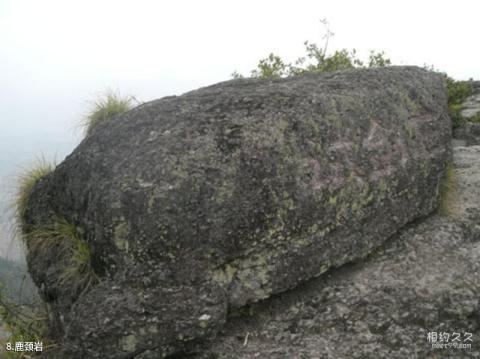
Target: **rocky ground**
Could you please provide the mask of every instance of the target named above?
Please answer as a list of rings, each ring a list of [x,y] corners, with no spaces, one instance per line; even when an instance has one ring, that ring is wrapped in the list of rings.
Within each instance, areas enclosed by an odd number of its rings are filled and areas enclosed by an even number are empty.
[[[361,358],[432,358],[480,358],[480,352],[480,146],[454,148],[454,192],[448,205],[452,212],[447,216],[436,214],[407,226],[365,260],[335,269],[301,287],[249,307],[237,317],[229,320],[219,338],[196,351],[195,358],[320,358],[324,359]],[[438,344],[452,343],[452,349],[431,348],[436,334]],[[453,348],[461,344],[471,344],[471,348]]]

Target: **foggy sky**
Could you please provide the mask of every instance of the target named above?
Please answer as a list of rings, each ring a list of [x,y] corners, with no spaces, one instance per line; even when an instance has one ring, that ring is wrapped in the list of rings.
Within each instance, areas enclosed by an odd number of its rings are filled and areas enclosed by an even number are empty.
[[[384,50],[395,64],[430,64],[458,79],[480,78],[478,35],[478,17],[480,6],[472,1],[266,1],[196,1],[46,0],[42,1],[0,0],[0,134],[19,139],[40,136],[68,140],[81,134],[77,126],[90,101],[108,87],[136,96],[144,101],[186,91],[230,78],[231,71],[249,72],[261,58],[273,51],[292,61],[303,54],[303,42],[307,40],[322,43],[323,28],[319,22],[319,18],[327,18],[334,34],[328,49],[355,48],[365,57],[369,49]]]

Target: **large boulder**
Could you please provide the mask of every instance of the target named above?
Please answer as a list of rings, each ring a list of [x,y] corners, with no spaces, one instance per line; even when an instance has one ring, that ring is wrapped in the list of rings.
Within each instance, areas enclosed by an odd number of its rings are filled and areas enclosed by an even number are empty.
[[[416,358],[480,358],[480,307],[480,146],[454,148],[453,184],[450,188],[449,215],[434,215],[406,226],[369,256],[367,260],[349,264],[331,271],[301,287],[267,301],[252,305],[240,316],[231,318],[215,341],[204,343],[201,348],[192,349],[196,358],[240,359],[255,358],[283,359],[292,358],[351,359],[358,358],[393,359]]]
[[[30,270],[46,301],[52,303],[57,335],[63,335],[64,358],[158,358],[183,350],[188,342],[214,336],[226,319],[227,311],[289,289],[334,267],[364,257],[407,223],[431,213],[438,205],[439,187],[450,153],[451,124],[447,114],[447,95],[441,76],[416,67],[387,68],[304,75],[287,79],[269,80],[247,79],[229,81],[184,94],[149,102],[99,125],[54,172],[38,183],[31,194],[24,221],[28,230],[60,217],[77,228],[92,251],[92,266],[100,282],[86,290],[72,291],[64,281],[55,279],[62,274],[63,263],[50,254],[36,255],[30,247],[29,262]]]

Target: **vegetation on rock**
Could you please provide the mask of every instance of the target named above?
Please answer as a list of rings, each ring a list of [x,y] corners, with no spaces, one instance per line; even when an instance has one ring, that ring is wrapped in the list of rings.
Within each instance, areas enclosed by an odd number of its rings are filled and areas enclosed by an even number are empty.
[[[35,226],[25,235],[27,244],[29,251],[38,254],[51,251],[55,247],[59,257],[66,262],[62,274],[58,278],[59,285],[70,288],[73,295],[78,295],[82,292],[87,290],[99,280],[91,267],[91,252],[87,242],[83,239],[81,234],[77,227],[61,217],[55,217],[51,223]]]
[[[447,165],[444,175],[440,184],[440,201],[438,213],[443,216],[448,216],[454,213],[453,202],[453,197],[456,184],[455,178],[455,174],[454,169],[451,163]]]
[[[16,342],[42,342],[45,344],[47,328],[47,316],[46,311],[35,303],[24,303],[16,297],[19,293],[12,293],[13,286],[9,284],[8,278],[2,278],[3,285],[0,283],[0,317],[5,328],[10,334],[4,343],[0,343],[5,350],[7,342],[14,346]],[[30,195],[35,185],[43,178],[54,170],[55,165],[46,161],[45,159],[41,159],[37,164],[20,175],[18,180],[19,184],[14,204],[15,208],[17,224],[24,232],[24,218]],[[25,358],[30,357],[31,353],[16,351],[6,351],[5,355],[9,358]],[[3,267],[8,268],[8,263],[4,261]],[[26,235],[21,237],[26,240]],[[51,343],[47,345],[55,345]]]
[[[5,354],[7,358],[29,358],[35,353],[22,351],[8,350],[7,343],[15,348],[15,343],[36,342],[42,342],[44,352],[54,348],[56,344],[48,339],[47,330],[47,311],[43,308],[17,304],[9,297],[4,288],[0,287],[0,318],[5,328],[10,334],[3,344],[1,341],[0,345],[7,350]]]
[[[19,176],[19,185],[14,205],[15,205],[17,220],[20,225],[21,225],[25,212],[30,193],[37,182],[42,178],[53,171],[56,165],[49,163],[44,159],[41,159],[36,165]]]
[[[323,46],[315,43],[304,42],[305,48],[305,55],[298,58],[294,64],[287,62],[278,55],[272,53],[258,62],[257,67],[250,72],[250,77],[267,79],[288,77],[302,74],[308,72],[328,72],[361,68],[383,67],[392,65],[391,61],[383,51],[378,52],[371,50],[367,62],[362,61],[357,55],[356,49],[349,50],[347,49],[336,50],[333,54],[328,55],[327,51],[330,37],[333,35],[329,28],[326,20],[322,20],[326,30]],[[466,121],[461,114],[461,107],[466,98],[472,94],[472,87],[469,81],[456,81],[445,73],[441,73],[445,81],[448,92],[448,102],[449,114],[452,121],[452,127],[456,128],[462,125]],[[243,78],[244,76],[235,70],[232,74],[232,78]],[[468,121],[473,122],[480,122],[480,115]],[[429,70],[436,71],[433,66],[425,66]]]
[[[134,96],[123,96],[112,91],[107,91],[106,93],[93,103],[91,108],[83,122],[83,126],[87,135],[91,134],[98,124],[108,119],[132,109],[135,101]]]
[[[36,183],[53,171],[56,166],[42,159],[40,162],[20,176],[17,194],[15,201],[17,222],[23,233],[21,237],[26,245],[28,253],[37,256],[47,255],[49,253],[56,253],[58,260],[64,263],[62,272],[57,279],[59,285],[68,288],[75,297],[89,288],[99,280],[91,268],[91,253],[88,244],[84,241],[78,228],[63,218],[55,217],[50,223],[25,227],[24,218],[30,195]],[[11,334],[2,345],[8,343],[23,342],[43,342],[44,350],[54,350],[57,346],[48,334],[47,311],[36,303],[20,303],[12,297],[11,288],[4,288],[0,286],[0,317],[5,328]],[[10,358],[28,358],[32,354],[25,352],[7,351],[5,355]]]
[[[466,121],[461,114],[461,108],[464,101],[471,95],[473,90],[470,81],[459,81],[455,80],[447,75],[448,74],[443,73],[444,78],[447,86],[448,94],[448,104],[449,114],[452,121],[452,126],[455,128],[460,126]]]
[[[329,39],[333,34],[330,30],[326,20],[322,20],[326,30],[323,46],[314,43],[304,42],[305,50],[305,55],[298,58],[294,64],[285,62],[281,57],[275,54],[271,53],[265,58],[259,61],[256,68],[250,72],[250,76],[256,78],[279,78],[293,76],[308,72],[328,72],[358,68],[363,68],[382,67],[391,65],[391,60],[385,56],[384,51],[380,52],[370,51],[369,57],[366,64],[358,57],[355,49],[349,50],[345,49],[337,50],[331,55],[327,54]],[[231,75],[235,78],[241,78],[244,76],[235,71]]]
[[[480,114],[479,114],[475,116],[474,117],[469,119],[470,122],[475,123],[480,123]]]

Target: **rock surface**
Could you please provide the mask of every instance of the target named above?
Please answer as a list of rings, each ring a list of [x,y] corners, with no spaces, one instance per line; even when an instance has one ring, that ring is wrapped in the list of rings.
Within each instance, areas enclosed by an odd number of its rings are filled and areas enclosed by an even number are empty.
[[[54,249],[46,253],[29,253],[29,268],[46,301],[52,304],[55,326],[60,326],[65,358],[157,358],[181,351],[197,340],[213,337],[226,320],[227,311],[287,290],[334,267],[364,257],[407,223],[431,213],[438,205],[439,184],[450,154],[451,123],[447,115],[445,86],[437,74],[413,67],[388,68],[305,75],[288,79],[268,81],[251,79],[230,81],[181,95],[150,102],[102,124],[51,174],[38,183],[31,195],[25,218],[26,228],[33,228],[60,216],[76,226],[91,248],[93,267],[101,282],[86,293],[72,293],[67,284],[58,285],[64,264]],[[381,275],[378,267],[370,275]]]
[[[480,145],[480,123],[465,122],[458,128],[454,129],[453,134],[454,138],[454,142],[459,146],[469,146]]]
[[[480,146],[454,148],[455,183],[451,206],[453,210],[449,216],[434,215],[407,226],[364,261],[346,265],[341,268],[333,270],[301,287],[252,306],[243,316],[229,320],[217,340],[197,350],[196,358],[307,358],[330,359],[373,358],[379,359],[430,358],[480,358]],[[428,339],[428,332],[449,333],[451,344],[455,333],[460,333],[460,344],[471,344],[471,348],[434,349]],[[468,333],[472,334],[472,341],[468,341]]]
[[[473,81],[471,82],[473,93],[465,101],[462,105],[461,114],[464,118],[469,119],[473,118],[480,115],[480,81]]]
[[[461,146],[467,146],[480,145],[480,81],[472,81],[471,83],[473,92],[472,95],[467,98],[461,106],[461,114],[466,121],[459,127],[453,130],[454,142]]]

